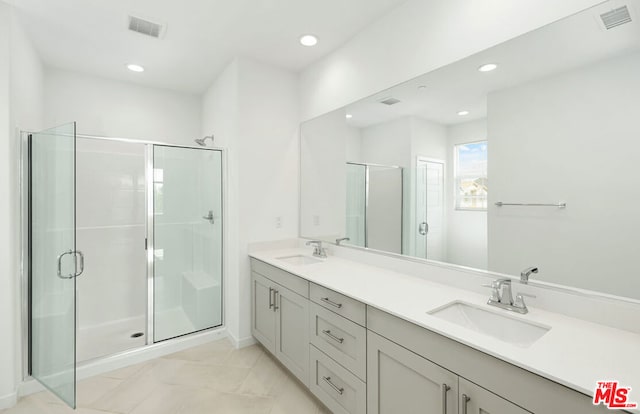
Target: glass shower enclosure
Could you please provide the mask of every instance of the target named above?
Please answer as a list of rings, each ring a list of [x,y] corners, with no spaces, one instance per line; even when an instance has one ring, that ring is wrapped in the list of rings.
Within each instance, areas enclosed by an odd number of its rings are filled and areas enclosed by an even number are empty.
[[[346,162],[346,225],[345,234],[349,239],[348,244],[396,253],[403,253],[403,177],[403,168],[395,166],[362,163]]]
[[[222,181],[219,172],[222,167],[221,153],[217,151],[205,151],[198,149],[163,146],[153,146],[153,249],[153,293],[154,313],[153,339],[157,342],[222,324],[221,302],[222,296],[222,251],[214,247],[222,245]]]
[[[25,296],[25,371],[73,408],[76,404],[76,374],[78,350],[85,346],[80,340],[85,329],[94,336],[118,335],[119,329],[103,330],[103,326],[119,326],[121,312],[110,312],[114,297],[124,300],[114,289],[125,289],[133,301],[146,302],[145,329],[137,335],[146,337],[145,342],[129,342],[129,348],[144,346],[223,325],[223,152],[219,149],[167,145],[158,143],[76,135],[76,124],[72,123],[37,133],[30,133],[23,142],[24,157],[22,170],[24,231],[23,256]],[[140,249],[146,259],[146,273],[137,266],[110,266],[105,261],[122,246]],[[140,190],[145,193],[146,231],[130,231],[134,226],[126,218],[134,215],[120,210],[132,203],[140,203]],[[113,314],[113,321],[101,321],[99,326],[78,326],[93,318],[79,318],[85,309],[88,313],[102,312],[103,316]],[[144,155],[131,156],[139,150],[122,148],[128,143],[144,150]],[[75,150],[79,140],[93,140],[96,144],[81,142],[82,151]],[[113,204],[95,210],[95,202]],[[118,170],[118,157],[128,157]],[[135,288],[141,281],[147,290]],[[87,295],[86,289],[101,289]],[[115,348],[112,355],[127,348]],[[131,336],[127,327],[125,340]],[[114,272],[130,272],[117,276]],[[91,299],[78,301],[78,297]]]

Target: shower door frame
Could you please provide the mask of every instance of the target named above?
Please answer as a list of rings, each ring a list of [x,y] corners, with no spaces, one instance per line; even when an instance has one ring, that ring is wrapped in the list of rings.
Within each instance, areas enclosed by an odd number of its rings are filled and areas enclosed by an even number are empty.
[[[145,159],[144,163],[145,173],[146,251],[147,304],[146,327],[146,340],[144,346],[130,349],[86,361],[81,361],[80,364],[90,363],[98,360],[120,355],[172,341],[180,338],[226,327],[225,288],[226,263],[225,255],[228,238],[226,222],[226,216],[228,197],[227,168],[227,152],[226,148],[183,145],[165,142],[127,138],[101,136],[82,134],[75,134],[78,138],[144,145]],[[159,146],[220,152],[221,156],[221,187],[222,191],[221,214],[222,238],[221,255],[222,267],[221,284],[221,325],[203,329],[162,341],[154,342],[154,258],[153,254],[154,208],[153,175],[153,146]],[[29,172],[30,165],[28,137],[33,131],[20,131],[18,144],[20,207],[20,256],[19,261],[21,300],[21,325],[22,381],[31,380],[31,326],[30,317],[31,313],[30,282],[31,277],[30,260],[30,183],[31,178]]]

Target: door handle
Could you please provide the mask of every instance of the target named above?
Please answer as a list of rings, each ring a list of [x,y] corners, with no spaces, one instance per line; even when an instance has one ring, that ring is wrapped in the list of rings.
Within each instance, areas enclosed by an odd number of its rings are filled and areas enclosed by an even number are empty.
[[[69,250],[57,256],[57,276],[62,279],[71,279],[79,276],[83,273],[84,269],[84,256],[82,252],[78,251]],[[62,274],[62,259],[67,255],[74,255],[74,264],[75,270],[73,274],[69,274],[65,275]],[[79,266],[79,272],[78,269],[78,264]]]
[[[421,223],[420,223],[418,231],[420,235],[427,235],[427,234],[429,230],[429,226],[427,222],[423,222]]]
[[[279,291],[278,290],[274,290],[274,309],[273,307],[274,312],[278,310],[279,308],[277,304],[278,302]]]
[[[269,287],[269,309],[272,309],[274,306],[273,299],[273,295],[274,289],[271,287]]]

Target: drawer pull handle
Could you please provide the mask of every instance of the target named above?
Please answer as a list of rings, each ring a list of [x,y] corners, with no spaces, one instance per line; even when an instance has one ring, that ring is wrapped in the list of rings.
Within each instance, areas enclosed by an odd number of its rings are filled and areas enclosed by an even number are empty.
[[[338,394],[343,395],[344,391],[344,388],[341,388],[337,386],[331,381],[331,377],[326,377],[322,376],[323,380],[337,392]]]
[[[323,330],[322,332],[327,336],[333,340],[341,344],[344,342],[344,338],[340,338],[332,334],[330,330]]]
[[[338,308],[338,309],[342,307],[342,305],[343,304],[334,302],[327,297],[323,297],[325,298],[321,298],[322,301],[334,307]]]
[[[467,414],[468,412],[468,402],[470,401],[470,397],[465,394],[462,394],[462,400],[463,398],[462,405],[462,414]]]
[[[447,414],[447,394],[450,389],[450,385],[449,387],[446,383],[442,383],[442,412],[443,414]]]

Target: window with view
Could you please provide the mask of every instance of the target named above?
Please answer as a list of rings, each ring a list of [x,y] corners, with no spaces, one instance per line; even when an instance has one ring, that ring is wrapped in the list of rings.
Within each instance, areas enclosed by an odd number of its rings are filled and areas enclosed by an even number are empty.
[[[487,141],[478,142],[455,145],[454,155],[455,159],[455,205],[456,209],[467,210],[487,210]]]

